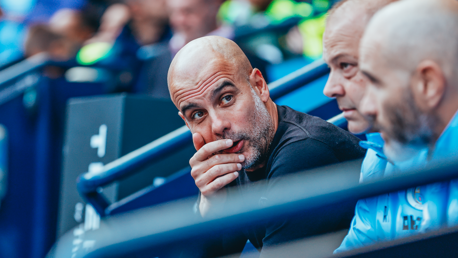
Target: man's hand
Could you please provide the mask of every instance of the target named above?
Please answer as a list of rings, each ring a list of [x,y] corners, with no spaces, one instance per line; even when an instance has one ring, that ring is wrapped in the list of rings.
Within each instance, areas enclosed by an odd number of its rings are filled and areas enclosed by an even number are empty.
[[[200,212],[202,216],[206,215],[212,205],[211,198],[216,193],[221,194],[225,194],[223,187],[230,183],[238,177],[238,171],[242,168],[241,164],[246,158],[240,154],[214,154],[216,153],[229,148],[233,146],[233,141],[229,139],[215,141],[205,144],[203,137],[196,132],[193,136],[194,145],[197,151],[194,156],[190,159],[190,164],[192,168],[191,174],[195,181],[196,185],[199,189],[201,193],[201,200],[199,206]]]

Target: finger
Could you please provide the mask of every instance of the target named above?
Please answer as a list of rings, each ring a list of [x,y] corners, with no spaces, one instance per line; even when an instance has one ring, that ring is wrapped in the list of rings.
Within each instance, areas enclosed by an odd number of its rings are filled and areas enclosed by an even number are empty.
[[[217,178],[212,182],[201,190],[201,192],[204,196],[208,196],[213,194],[236,179],[238,177],[239,173],[237,172],[233,172]]]
[[[206,160],[208,157],[214,155],[212,154],[220,151],[229,148],[233,145],[233,141],[230,139],[225,139],[223,140],[219,140],[208,143],[198,150],[192,158],[192,162],[198,162]]]
[[[209,170],[201,175],[201,176],[197,178],[196,183],[197,188],[202,188],[211,183],[219,177],[223,176],[223,175],[241,170],[242,166],[238,163],[231,163],[229,164],[225,164],[217,165],[213,167]]]
[[[240,163],[244,161],[246,157],[242,154],[216,154],[208,159],[202,163],[202,170],[206,171],[213,167],[213,166],[221,164],[236,163]]]
[[[198,179],[203,173],[205,173],[213,167],[220,164],[239,163],[243,162],[245,159],[244,155],[240,154],[217,154],[202,162],[197,162],[194,164],[190,163],[192,167],[191,174],[191,175],[194,179]]]
[[[197,151],[201,149],[205,144],[205,142],[201,134],[197,133],[195,133],[191,136],[193,137],[193,142],[194,146]]]

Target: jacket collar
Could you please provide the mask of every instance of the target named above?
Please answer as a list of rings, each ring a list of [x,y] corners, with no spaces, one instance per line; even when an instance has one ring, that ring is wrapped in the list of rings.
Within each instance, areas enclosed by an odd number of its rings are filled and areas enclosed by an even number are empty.
[[[368,133],[370,134],[366,134],[367,141],[360,141],[359,144],[362,148],[368,149],[372,149],[374,151],[381,157],[385,159],[386,159],[386,157],[383,151],[384,141],[380,133]]]

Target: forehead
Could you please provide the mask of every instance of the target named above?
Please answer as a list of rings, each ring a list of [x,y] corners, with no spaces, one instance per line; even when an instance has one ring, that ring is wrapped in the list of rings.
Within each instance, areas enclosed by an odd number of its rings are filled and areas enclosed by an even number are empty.
[[[348,8],[346,4],[336,11],[328,21],[326,27],[323,39],[324,49],[325,49],[324,53],[325,59],[331,59],[340,54],[349,54],[357,57],[358,53],[359,41],[364,31],[366,22],[366,15],[363,8],[359,7],[352,8]]]
[[[236,81],[236,70],[234,66],[227,62],[219,60],[212,60],[202,67],[198,65],[189,65],[188,69],[180,72],[175,72],[172,84],[170,88],[172,99],[178,108],[185,101],[190,101],[194,99],[203,97],[206,93],[216,86],[217,83],[223,79],[229,80],[235,83]]]
[[[360,56],[360,67],[363,68],[370,69],[377,65],[380,65],[385,63],[384,61],[385,59],[383,55],[381,54],[383,50],[383,43],[382,45],[380,34],[376,35],[375,33],[368,33],[362,38],[359,50]]]
[[[377,80],[379,85],[385,85],[384,89],[390,88],[394,87],[399,84],[400,80],[408,79],[408,73],[406,73],[387,59],[387,56],[384,50],[385,45],[383,41],[381,41],[380,33],[377,31],[376,35],[365,35],[361,41],[360,52],[360,60],[359,65],[362,72],[373,77]]]

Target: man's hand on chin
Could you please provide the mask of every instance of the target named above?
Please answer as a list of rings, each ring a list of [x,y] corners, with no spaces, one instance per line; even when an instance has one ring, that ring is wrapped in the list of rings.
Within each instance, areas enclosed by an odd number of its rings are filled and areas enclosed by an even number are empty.
[[[199,189],[201,193],[201,199],[199,205],[200,214],[204,217],[214,207],[224,202],[225,198],[226,190],[224,187],[233,181],[237,178],[242,167],[241,163],[246,159],[242,154],[214,154],[233,146],[233,141],[230,139],[225,139],[212,142],[206,144],[202,136],[198,133],[193,133],[193,142],[197,151],[194,156],[190,159],[191,174],[195,181],[196,185]]]

